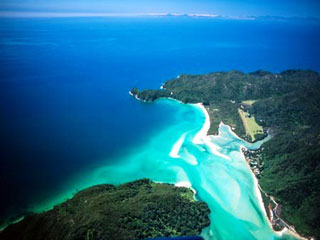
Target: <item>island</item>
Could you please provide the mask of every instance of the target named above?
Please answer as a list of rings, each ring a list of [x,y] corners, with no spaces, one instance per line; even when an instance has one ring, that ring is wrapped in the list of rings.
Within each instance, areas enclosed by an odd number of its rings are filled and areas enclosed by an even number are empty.
[[[179,187],[169,184],[155,183],[147,179],[142,179],[117,186],[105,184],[91,187],[77,193],[72,198],[61,204],[57,205],[51,210],[41,213],[28,216],[19,222],[8,226],[7,228],[0,232],[0,239],[6,240],[19,239],[32,240],[55,239],[81,239],[85,240],[102,239],[109,239],[128,240],[175,236],[198,236],[203,228],[209,225],[209,209],[206,203],[194,200],[194,193],[190,189],[183,187]],[[195,237],[189,239],[203,239],[200,237]]]
[[[320,77],[318,73],[310,70],[289,70],[278,73],[273,73],[266,71],[261,70],[249,73],[244,73],[240,71],[220,72],[198,75],[184,74],[164,83],[159,90],[140,90],[132,87],[130,93],[140,100],[145,101],[154,101],[160,98],[172,98],[185,103],[202,103],[210,116],[211,125],[208,134],[218,134],[220,122],[229,125],[238,136],[250,142],[254,142],[263,139],[268,135],[272,138],[263,144],[261,148],[255,151],[243,149],[247,161],[258,179],[263,197],[266,211],[275,230],[279,230],[286,226],[304,236],[320,238],[320,178]]]

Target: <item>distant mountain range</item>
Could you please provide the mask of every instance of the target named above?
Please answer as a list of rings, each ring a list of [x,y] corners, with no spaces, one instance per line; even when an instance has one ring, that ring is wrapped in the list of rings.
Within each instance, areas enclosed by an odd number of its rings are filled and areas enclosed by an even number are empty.
[[[182,17],[205,18],[225,19],[244,20],[259,20],[282,21],[301,21],[320,22],[320,18],[314,17],[297,17],[275,16],[232,16],[222,15],[207,13],[165,13],[167,12],[161,13],[116,13],[94,12],[44,12],[22,11],[0,11],[0,18],[3,17],[34,17],[32,18],[39,17],[99,17],[142,17],[146,16],[173,17]]]

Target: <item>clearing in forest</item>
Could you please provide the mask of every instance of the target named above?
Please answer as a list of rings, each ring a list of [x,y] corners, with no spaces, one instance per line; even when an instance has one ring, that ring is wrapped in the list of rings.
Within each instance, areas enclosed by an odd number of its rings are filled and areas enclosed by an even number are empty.
[[[254,116],[251,115],[247,112],[242,111],[244,110],[238,109],[239,114],[242,120],[246,133],[246,135],[248,135],[251,137],[252,141],[255,141],[255,135],[258,134],[263,134],[263,128],[257,124],[257,123]]]

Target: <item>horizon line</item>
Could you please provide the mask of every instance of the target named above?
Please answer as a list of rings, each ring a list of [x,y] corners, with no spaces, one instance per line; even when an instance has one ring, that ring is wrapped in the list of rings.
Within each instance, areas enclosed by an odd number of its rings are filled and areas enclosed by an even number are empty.
[[[172,17],[182,17],[205,18],[221,19],[240,20],[252,20],[267,19],[290,20],[295,19],[320,21],[320,17],[311,17],[289,16],[270,16],[266,15],[256,16],[232,16],[222,15],[207,13],[179,13],[161,12],[131,13],[115,13],[93,12],[56,12],[52,11],[48,12],[30,11],[0,11],[0,18],[62,18],[85,17],[146,17]]]

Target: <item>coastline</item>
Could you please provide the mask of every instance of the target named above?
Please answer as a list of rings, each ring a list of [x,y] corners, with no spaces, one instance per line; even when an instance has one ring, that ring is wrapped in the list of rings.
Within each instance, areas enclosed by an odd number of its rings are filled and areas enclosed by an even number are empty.
[[[249,168],[254,181],[255,189],[255,194],[259,202],[259,205],[261,209],[265,209],[263,201],[260,190],[258,180],[253,172],[251,168],[248,164],[243,153],[242,148],[245,148],[245,146],[241,145],[240,147],[240,151],[243,159],[246,163],[248,167]],[[210,117],[208,112],[202,103],[196,103],[198,104],[194,104],[202,110],[206,118],[203,128],[201,130],[197,135],[194,139],[197,137],[200,132],[202,140],[205,137],[214,136],[216,135],[208,135],[207,133],[210,127]],[[233,135],[239,139],[243,140],[238,135],[233,132],[231,127],[228,125],[227,125],[230,131]],[[264,214],[269,224],[273,230],[272,225],[266,213],[266,211],[264,211]],[[204,133],[204,132],[206,129],[206,133],[204,137]],[[219,126],[220,127],[223,123],[221,122]],[[194,140],[194,143],[198,142]]]
[[[254,182],[254,187],[255,195],[258,200],[259,206],[261,210],[262,210],[270,228],[278,235],[282,236],[285,232],[287,232],[301,239],[306,239],[304,238],[303,238],[294,231],[291,230],[287,228],[285,228],[280,231],[274,231],[272,223],[267,215],[265,207],[261,193],[260,188],[259,182],[251,168],[246,160],[246,159],[242,150],[244,147],[246,150],[246,146],[241,145],[239,149],[241,153],[243,161],[245,161],[249,169]],[[207,141],[203,140],[209,136],[216,137],[219,135],[208,135],[208,131],[210,127],[210,117],[208,112],[204,106],[203,107],[203,103],[199,103],[195,104],[191,104],[201,109],[206,119],[204,124],[202,128],[194,138],[193,141],[196,144],[206,143],[210,141],[210,139]],[[231,133],[237,138],[243,140],[243,139],[238,136],[232,129],[229,125],[227,125]],[[213,150],[213,153],[218,155],[219,156],[224,156],[224,155],[220,153],[215,149],[211,149],[210,143],[209,145],[211,150]],[[220,122],[219,127],[224,123]]]
[[[309,238],[302,237],[295,231],[294,227],[289,225],[285,221],[280,218],[286,225],[284,228],[277,232],[273,227],[272,223],[267,214],[267,210],[264,203],[262,196],[262,190],[260,186],[257,178],[252,169],[248,163],[242,149],[248,149],[242,144],[239,149],[241,153],[243,161],[245,161],[248,167],[253,178],[255,191],[255,195],[258,200],[260,208],[261,208],[270,228],[276,235],[280,237],[286,234],[296,237],[297,239],[308,240]],[[168,99],[176,101],[183,104],[189,104],[201,110],[205,117],[205,122],[200,130],[193,139],[193,143],[198,144],[202,144],[204,143],[208,145],[213,154],[217,154],[218,156],[223,157],[227,159],[225,155],[221,154],[217,149],[214,144],[210,144],[210,140],[208,137],[215,138],[213,137],[218,137],[219,133],[216,135],[208,134],[211,124],[209,112],[201,102],[197,103],[185,103],[179,100],[175,99],[171,97],[161,97],[155,100],[164,99]],[[240,140],[244,141],[248,144],[253,144],[259,141],[249,142],[245,140],[235,133],[230,125],[225,124],[221,121],[218,128],[220,128],[222,124],[226,125],[229,129],[233,136]],[[174,185],[178,186],[190,188],[192,190],[196,193],[194,189],[192,189],[190,182],[179,182]],[[139,98],[130,91],[129,94],[134,97],[138,100],[144,102],[148,102]],[[261,148],[259,146],[257,149]],[[265,139],[269,137],[267,136]]]
[[[210,141],[210,139],[205,140],[207,139],[205,138],[212,137],[216,137],[219,135],[208,135],[208,133],[210,126],[211,122],[210,121],[210,117],[208,112],[204,106],[203,103],[198,103],[194,104],[189,104],[191,105],[195,107],[196,107],[202,111],[205,117],[205,121],[201,129],[196,135],[193,139],[193,143],[197,144],[201,144],[206,143]],[[251,167],[249,166],[241,149],[241,148],[245,148],[242,144],[240,147],[240,151],[244,160],[248,166],[254,180],[255,188],[255,194],[259,202],[260,209],[264,209],[264,214],[272,230],[276,233],[278,231],[274,231],[272,227],[272,224],[267,215],[266,212],[261,194],[261,193],[258,186],[259,186],[258,180],[252,171]],[[209,144],[210,148],[214,154],[216,154],[225,158],[225,156],[219,152],[217,150],[214,146],[210,146],[213,144]],[[183,181],[185,182],[181,182],[175,183],[180,185],[183,187],[191,188],[191,183],[189,182]],[[164,98],[158,98],[161,99],[168,99],[176,101],[183,104],[187,104],[176,99],[168,97]],[[233,135],[239,139],[243,140],[235,133],[234,133],[229,125],[227,125],[230,131]],[[129,93],[130,95],[135,97],[137,100],[145,102],[147,101],[142,100],[135,95],[131,93],[131,90]],[[223,123],[222,121],[219,125],[219,128]]]
[[[146,103],[148,101],[140,99],[137,95],[134,94],[130,91],[129,90],[129,95],[135,97],[137,101],[138,100]]]
[[[184,187],[190,189],[194,194],[194,200],[196,200],[196,196],[197,192],[192,186],[192,184],[188,181],[180,181],[176,183],[175,182],[174,186],[179,187]]]
[[[246,148],[245,146],[241,145],[239,150],[240,150],[243,160],[245,161],[248,167],[253,178],[254,183],[255,195],[257,197],[259,204],[260,208],[265,211],[263,211],[266,218],[271,229],[273,229],[272,224],[270,220],[267,215],[266,211],[261,194],[261,192],[259,186],[258,180],[252,170],[245,158],[242,148]],[[198,133],[202,133],[201,137],[207,137],[211,136],[216,137],[215,135],[207,135],[207,131],[205,136],[203,136],[203,132],[202,131],[204,128],[209,130],[210,126],[210,117],[208,112],[205,108],[202,103],[197,103],[199,104],[194,104],[202,110],[206,118],[203,129]],[[233,135],[239,139],[243,140],[237,134],[233,132],[231,127],[228,125],[227,125],[230,131]],[[219,125],[219,127],[223,124],[222,121]],[[277,231],[273,230],[275,233],[279,233]],[[209,126],[207,126],[207,122],[209,122]]]
[[[241,145],[239,150],[240,150],[242,158],[246,163],[246,164],[249,169],[253,179],[254,183],[255,194],[258,200],[260,208],[264,210],[263,212],[265,217],[267,220],[270,227],[275,233],[279,233],[280,232],[284,230],[279,231],[275,231],[273,228],[273,227],[272,223],[267,214],[267,210],[265,207],[262,196],[261,192],[261,188],[259,184],[258,180],[255,175],[250,166],[246,160],[245,156],[242,150],[243,149],[247,149],[245,146]]]
[[[210,118],[209,113],[208,113],[203,105],[203,103],[197,103],[195,104],[190,104],[194,106],[195,106],[201,110],[202,110],[203,113],[205,117],[205,121],[201,129],[196,135],[193,139],[193,143],[196,144],[201,144],[205,142],[205,138],[208,136],[208,132],[210,127]]]
[[[267,214],[263,199],[262,196],[262,190],[259,184],[259,182],[257,178],[252,169],[248,163],[242,149],[247,149],[245,146],[241,145],[239,150],[240,150],[243,159],[246,163],[249,169],[254,181],[255,195],[257,197],[259,204],[260,208],[262,209],[270,227],[277,235],[281,236],[286,233],[293,235],[293,236],[302,240],[308,240],[308,238],[303,237],[298,234],[295,230],[294,227],[285,222],[284,220],[279,217],[283,223],[284,221],[285,226],[282,230],[278,231],[274,230],[273,227],[272,223]],[[213,137],[217,137],[217,135],[208,135],[207,133],[210,127],[210,117],[208,112],[204,106],[203,103],[196,103],[198,104],[193,104],[202,110],[206,118],[205,122],[203,127],[197,135],[197,137],[200,132],[199,138],[200,136],[203,139],[210,136]],[[256,142],[257,141],[250,143],[243,139],[239,136],[232,130],[231,126],[227,125],[231,133],[237,138],[248,143],[248,144],[252,144]],[[225,123],[221,122],[220,121],[219,127]],[[204,132],[206,129],[206,134],[204,137]],[[218,152],[219,157],[221,153]],[[214,151],[215,154],[218,151]],[[275,202],[273,198],[272,196],[272,200]],[[196,143],[197,141],[193,142]],[[207,142],[206,140],[205,143]]]
[[[257,178],[252,169],[248,163],[242,149],[247,149],[245,146],[241,145],[239,150],[240,150],[243,159],[246,163],[249,169],[254,181],[255,194],[258,200],[260,208],[262,209],[270,227],[277,235],[281,236],[286,233],[293,235],[293,236],[302,240],[308,240],[308,238],[303,237],[298,234],[294,228],[294,227],[285,222],[282,218],[278,217],[283,222],[285,226],[282,230],[278,231],[276,231],[273,227],[273,225],[267,214],[264,202],[262,196],[262,190],[259,184],[259,182]],[[195,139],[198,135],[199,138],[205,139],[207,137],[217,137],[217,135],[209,135],[207,134],[210,127],[210,117],[208,112],[204,106],[203,103],[199,103],[195,104],[191,104],[194,105],[202,110],[206,118],[203,128],[200,131],[196,136]],[[256,141],[251,143],[243,139],[239,136],[233,131],[231,126],[227,125],[229,129],[232,134],[237,138],[249,144],[253,144],[258,141]],[[218,153],[219,156],[223,155],[214,149],[214,154]],[[196,143],[198,142],[202,143],[198,138],[193,142]],[[222,122],[220,122],[219,127],[223,124],[226,125]],[[206,129],[206,133],[204,137],[204,132]],[[207,140],[203,142],[207,143]],[[272,200],[275,202],[273,198],[272,196]]]

